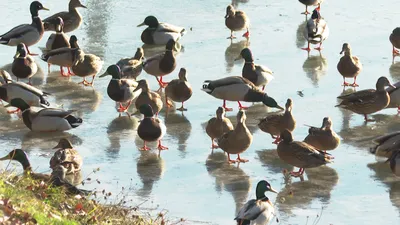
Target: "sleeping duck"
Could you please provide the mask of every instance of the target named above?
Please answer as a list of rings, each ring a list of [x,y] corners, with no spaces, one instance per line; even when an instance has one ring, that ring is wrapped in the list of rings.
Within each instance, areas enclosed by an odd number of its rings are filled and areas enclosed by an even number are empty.
[[[184,35],[185,31],[185,29],[177,26],[165,23],[160,23],[155,16],[147,16],[144,21],[144,22],[138,25],[137,27],[138,27],[146,25],[149,26],[142,32],[141,39],[145,44],[156,45],[163,45],[167,44],[169,40],[172,40],[176,42]]]

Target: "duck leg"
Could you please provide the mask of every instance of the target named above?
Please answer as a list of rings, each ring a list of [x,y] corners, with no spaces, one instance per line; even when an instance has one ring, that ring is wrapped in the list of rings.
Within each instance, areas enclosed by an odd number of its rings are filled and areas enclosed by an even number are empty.
[[[158,150],[161,150],[159,151],[163,150],[167,150],[169,148],[165,146],[164,147],[161,143],[161,140],[158,141],[158,147],[157,145]]]
[[[248,109],[248,107],[242,106],[240,102],[241,101],[238,101],[239,107],[239,109]]]
[[[294,177],[299,177],[303,175],[304,173],[304,168],[299,168],[299,171],[295,172],[295,171],[290,172],[290,175]]]
[[[306,50],[308,52],[312,51],[311,50],[310,46],[310,42],[308,42],[307,47],[308,48],[301,48],[302,50]]]
[[[227,111],[233,111],[233,109],[231,108],[227,108],[226,105],[226,100],[223,100],[223,108]]]
[[[168,82],[164,82],[162,81],[163,77],[162,75],[159,80],[157,76],[156,75],[156,79],[160,86],[160,88],[165,88],[168,84]]]
[[[236,163],[236,160],[232,160],[230,159],[230,155],[228,152],[228,162],[229,164]]]
[[[183,111],[181,112],[186,111],[188,110],[185,108],[184,107],[184,103],[183,101],[181,107],[176,109],[176,110]]]
[[[127,106],[123,106],[122,103],[119,103],[119,108],[116,110],[119,112],[126,112],[130,106],[132,102],[132,101],[133,100],[129,101]]]
[[[345,81],[345,77],[343,77],[343,85],[341,85],[345,87],[351,85]]]
[[[320,51],[322,50],[322,41],[319,45],[319,47],[313,49]]]
[[[214,139],[212,138],[211,137],[212,143],[212,144],[211,148],[213,149],[217,149],[220,147],[214,143]]]
[[[305,12],[300,13],[306,15],[310,14],[308,11],[308,6],[306,4],[305,8],[306,6]]]
[[[92,76],[92,80],[89,84],[89,82],[85,82],[87,83],[83,85],[88,86],[93,86],[95,77],[96,74]]]
[[[358,77],[354,77],[354,82],[349,86],[355,87],[359,87],[359,86],[356,82],[356,78]]]
[[[241,158],[240,159],[240,154],[238,154],[236,161],[236,162],[240,162],[245,163],[249,161],[249,160]]]
[[[75,75],[72,71],[71,73],[71,68],[69,67],[67,67],[68,71],[68,75],[70,76],[74,76]]]
[[[280,136],[277,136],[274,142],[271,143],[274,144],[278,145],[281,140]]]
[[[62,66],[60,66],[60,72],[61,76],[68,77],[68,75],[64,73],[64,70]]]
[[[150,148],[146,146],[146,141],[144,141],[144,146],[138,150],[145,151],[151,150],[150,149]]]
[[[50,65],[52,64],[48,63],[48,73],[52,72],[51,71],[50,67],[52,66]]]
[[[166,107],[169,108],[173,107],[173,105],[169,103],[167,94],[165,94],[165,99]]]
[[[365,122],[373,122],[376,120],[372,119],[368,119],[368,115],[366,114],[364,114],[364,118]]]
[[[226,38],[228,39],[232,39],[230,40],[237,38],[233,35],[233,31],[231,29],[231,33],[230,37]]]
[[[247,29],[246,33],[243,34],[243,37],[249,38],[250,35],[249,30],[250,29],[246,28]]]
[[[77,83],[80,84],[82,84],[86,86],[88,83],[86,80],[86,78],[84,77],[82,82]]]
[[[30,51],[27,45],[26,48],[28,52],[29,55],[34,56],[38,56],[38,54],[32,53]]]

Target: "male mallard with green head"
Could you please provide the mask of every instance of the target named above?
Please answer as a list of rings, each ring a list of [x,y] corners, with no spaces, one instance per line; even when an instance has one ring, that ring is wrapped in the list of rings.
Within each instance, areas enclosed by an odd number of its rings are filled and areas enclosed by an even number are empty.
[[[235,128],[227,132],[217,139],[217,144],[224,152],[228,153],[228,162],[231,163],[240,162],[244,163],[249,161],[240,157],[240,154],[247,150],[251,144],[253,139],[252,135],[248,129],[245,123],[246,117],[245,111],[240,110],[237,115],[237,123]],[[231,160],[230,158],[230,154],[237,154],[237,160]]]
[[[23,43],[21,43],[17,45],[17,50],[15,55],[14,56],[14,61],[13,61],[11,70],[13,74],[17,77],[17,81],[20,79],[29,79],[28,84],[31,84],[31,77],[35,75],[38,71],[38,67],[33,57],[28,54],[27,53],[26,45]]]
[[[318,127],[310,127],[308,132],[309,132],[308,136],[304,139],[304,142],[311,145],[320,150],[327,151],[336,149],[339,146],[340,142],[340,138],[332,128],[332,122],[330,118],[326,116],[323,120],[322,126],[320,128]]]
[[[155,16],[147,16],[143,22],[136,27],[140,27],[145,25],[149,26],[142,32],[141,36],[141,40],[146,44],[155,45],[163,45],[167,44],[169,40],[172,40],[176,42],[183,36],[185,32],[184,28],[169,24],[165,23],[160,23]]]
[[[144,115],[143,119],[140,123],[138,127],[137,132],[140,138],[144,141],[144,145],[140,150],[146,151],[151,149],[150,148],[146,146],[146,142],[151,142],[158,141],[158,145],[159,155],[161,151],[161,150],[165,150],[169,149],[161,144],[161,140],[165,134],[167,129],[163,121],[158,118],[154,117],[154,112],[152,108],[149,104],[144,104],[139,107],[139,109],[140,113]]]
[[[315,48],[315,50],[321,51],[323,42],[328,38],[329,34],[329,28],[324,18],[322,17],[317,9],[315,9],[312,14],[311,18],[308,20],[303,32],[303,35],[307,42],[307,47],[302,49],[307,51],[310,52],[310,44],[319,44],[319,47]]]
[[[290,174],[295,177],[302,176],[306,168],[312,168],[321,166],[331,162],[332,157],[328,154],[320,151],[311,145],[307,144],[308,143],[298,141],[294,141],[291,132],[288,130],[284,130],[280,135],[282,141],[278,145],[277,151],[279,158],[290,165],[300,168],[298,172],[291,172]]]
[[[226,101],[237,101],[239,105],[239,109],[245,109],[249,108],[241,105],[240,101],[251,102],[261,102],[267,106],[276,108],[284,110],[274,99],[262,91],[251,82],[245,78],[238,76],[232,76],[224,78],[215,80],[208,80],[204,81],[202,90],[216,98],[223,100],[223,106],[226,111],[232,111],[232,108],[226,108]]]
[[[248,17],[243,11],[239,10],[235,10],[233,6],[232,5],[228,5],[226,9],[225,21],[225,25],[230,29],[231,33],[230,37],[228,37],[228,39],[232,39],[236,38],[233,34],[234,31],[239,31],[245,29],[246,29],[246,33],[243,34],[243,38],[244,37],[248,38],[250,35],[249,31],[250,21]]]
[[[77,9],[79,7],[84,8],[88,8],[79,1],[81,0],[70,0],[69,5],[69,12],[65,11],[57,13],[43,20],[44,27],[45,31],[54,31],[56,30],[56,26],[54,21],[59,17],[63,19],[64,23],[64,32],[68,33],[69,32],[73,31],[79,28],[82,23],[82,18]]]
[[[181,68],[178,75],[180,79],[174,79],[168,83],[168,84],[165,89],[165,93],[166,105],[168,108],[173,106],[172,105],[168,103],[168,98],[172,99],[175,102],[181,102],[181,107],[176,109],[177,110],[182,111],[186,111],[188,110],[184,108],[184,102],[188,100],[192,95],[192,88],[188,81],[187,80],[186,74],[186,70],[185,68]]]
[[[225,117],[225,110],[223,107],[219,107],[216,111],[216,117],[211,118],[208,122],[206,126],[206,132],[211,139],[212,143],[211,149],[215,149],[213,148],[219,148],[219,146],[214,143],[214,140],[219,138],[224,134],[234,129],[234,128],[229,118]]]
[[[165,52],[151,57],[145,60],[143,64],[143,69],[149,74],[155,76],[156,79],[160,86],[160,88],[164,88],[168,83],[162,81],[163,77],[164,76],[169,74],[175,70],[176,66],[176,61],[175,57],[173,53],[173,49],[175,45],[175,41],[171,39],[167,42]],[[157,78],[160,77],[160,79]]]
[[[273,78],[272,74],[274,73],[268,68],[264,66],[255,64],[254,61],[251,50],[248,48],[244,48],[241,52],[239,57],[235,60],[238,60],[242,58],[245,60],[245,63],[242,70],[242,76],[252,82],[255,86],[259,87],[262,86],[262,90],[264,91],[265,87]]]
[[[340,104],[336,105],[336,107],[340,107],[351,111],[358,114],[364,115],[365,121],[368,122],[373,120],[368,119],[368,115],[379,111],[385,108],[389,105],[390,101],[390,97],[385,87],[388,86],[395,88],[386,77],[382,76],[377,81],[376,86],[376,90],[372,89],[368,89],[359,91],[346,95],[339,96],[338,98],[343,100]]]
[[[56,30],[55,28],[56,33],[52,33],[46,43],[46,48],[48,51],[60,48],[66,47],[70,47],[69,39],[67,35],[65,34],[63,29],[64,27],[64,23],[61,17],[57,17],[56,20],[54,20],[56,28]]]
[[[139,90],[142,90],[135,102],[135,106],[137,110],[140,110],[140,107],[145,104],[149,104],[151,107],[153,112],[158,116],[158,115],[161,110],[163,106],[163,103],[160,95],[157,93],[150,90],[147,80],[143,79],[138,81],[138,85],[134,91],[135,92]]]
[[[71,142],[67,139],[65,138],[61,138],[58,143],[53,149],[57,149],[53,156],[50,160],[50,168],[54,168],[59,165],[61,165],[67,169],[66,174],[71,174],[81,170],[81,167],[83,162],[82,158],[78,152],[78,151],[74,149]]]
[[[116,64],[117,65],[121,68],[121,72],[122,78],[136,79],[140,74],[141,73],[143,68],[144,52],[143,48],[137,48],[137,50],[133,58],[124,58],[118,61]]]
[[[131,104],[134,99],[138,97],[141,91],[133,91],[137,88],[138,84],[135,80],[125,79],[121,79],[121,71],[118,65],[110,65],[107,69],[103,74],[99,76],[100,78],[109,75],[113,76],[109,83],[107,89],[107,93],[110,98],[119,104],[118,112],[126,112],[130,117],[130,115],[127,111]],[[127,105],[123,107],[122,103],[127,103]]]
[[[358,75],[361,71],[362,69],[362,65],[358,57],[351,54],[351,48],[349,44],[348,43],[344,43],[342,47],[342,52],[341,50],[340,54],[344,53],[337,65],[337,68],[339,72],[343,77],[343,86],[350,86],[357,87],[360,85],[356,84],[356,79]],[[354,80],[353,84],[348,84],[350,83],[345,82],[345,78],[354,78]]]
[[[78,118],[71,115],[76,110],[70,110],[66,111],[62,109],[50,108],[45,108],[40,110],[36,112],[32,111],[29,105],[23,100],[19,98],[11,100],[9,105],[5,107],[12,106],[18,108],[22,111],[22,118],[24,123],[30,130],[38,132],[49,132],[64,131],[72,129],[77,127],[81,125],[83,121],[81,118]]]
[[[30,11],[32,19],[32,24],[23,24],[15,27],[6,33],[0,36],[0,44],[11,46],[17,46],[18,44],[23,43],[28,47],[33,45],[39,42],[43,36],[44,30],[43,24],[38,14],[38,10],[49,10],[44,7],[41,3],[37,1],[33,1],[30,5]],[[27,47],[27,53],[30,55],[36,55],[31,53]]]
[[[275,193],[279,193],[271,187],[270,183],[264,180],[258,182],[256,189],[256,199],[249,200],[239,211],[237,215],[234,220],[236,220],[238,225],[251,225],[249,224],[258,225],[265,225],[269,223],[275,215],[275,212],[273,204],[265,194],[265,192],[269,191]]]

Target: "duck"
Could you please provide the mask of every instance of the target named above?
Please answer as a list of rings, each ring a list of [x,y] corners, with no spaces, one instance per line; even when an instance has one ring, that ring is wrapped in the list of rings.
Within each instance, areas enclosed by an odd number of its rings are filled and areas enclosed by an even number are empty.
[[[377,81],[376,86],[376,90],[372,89],[368,89],[359,91],[337,97],[343,101],[335,107],[340,107],[351,111],[358,114],[364,115],[365,122],[375,121],[374,120],[368,119],[368,115],[379,111],[385,108],[389,105],[390,101],[390,97],[385,87],[388,86],[395,88],[386,77],[382,76]]]
[[[329,34],[329,28],[324,18],[320,15],[319,11],[315,9],[312,14],[311,18],[308,20],[303,32],[303,35],[307,42],[308,43],[306,48],[302,48],[302,49],[308,51],[306,52],[310,52],[310,43],[313,44],[319,44],[319,47],[315,48],[315,50],[321,51],[323,42],[328,38]]]
[[[202,90],[208,94],[218,99],[223,99],[223,108],[227,111],[232,111],[232,108],[226,108],[226,101],[237,101],[239,105],[239,109],[245,109],[249,108],[241,105],[240,101],[251,102],[261,102],[269,107],[276,108],[283,110],[283,108],[271,97],[270,97],[253,84],[252,82],[245,78],[240,76],[231,76],[215,80],[208,80],[204,81]]]
[[[171,39],[175,42],[176,42],[184,35],[186,31],[185,28],[165,23],[160,23],[155,16],[150,15],[146,17],[144,21],[140,24],[136,27],[146,26],[144,25],[149,26],[142,32],[141,37],[141,39],[143,43],[151,45],[163,45],[167,44]]]
[[[50,106],[50,103],[44,98],[52,94],[41,90],[37,88],[27,84],[20,82],[16,82],[12,81],[11,76],[4,70],[0,70],[0,75],[2,82],[0,86],[0,99],[6,102],[8,102],[15,98],[20,98],[22,99],[31,106],[46,108]],[[18,112],[16,111],[9,111],[9,113]]]
[[[288,130],[284,130],[280,135],[281,139],[282,139],[277,148],[277,152],[280,159],[288,164],[299,168],[299,171],[295,172],[293,170],[290,174],[294,177],[298,177],[302,176],[306,168],[312,168],[321,166],[332,162],[333,157],[329,154],[319,150],[311,145],[304,142],[298,141],[293,141],[292,133]]]
[[[398,132],[394,132],[380,136],[372,140],[372,142],[376,145],[372,148],[371,149],[371,153],[375,154],[376,156],[381,157],[390,158],[393,153],[394,152],[398,150],[400,146],[400,131],[396,131]]]
[[[48,63],[48,72],[50,72],[50,65],[54,64],[60,66],[60,72],[61,76],[69,77],[70,76],[75,75],[71,72],[70,68],[74,65],[76,55],[79,48],[78,42],[77,41],[77,37],[74,35],[72,35],[69,40],[69,46],[71,47],[65,47],[52,50],[45,53],[41,56],[42,60]],[[67,67],[68,71],[68,73],[64,73],[63,67]]]
[[[246,31],[243,35],[243,37],[249,38],[250,36],[249,28],[250,24],[250,21],[246,13],[240,10],[235,10],[235,9],[232,5],[228,5],[226,9],[225,22],[226,28],[230,29],[231,33],[228,39],[232,39],[236,38],[233,34],[234,31],[239,31],[245,29],[246,29]]]
[[[121,68],[121,72],[122,78],[137,79],[137,77],[141,74],[143,67],[144,56],[144,52],[143,48],[139,47],[141,48],[137,48],[137,50],[133,58],[124,58],[118,61],[116,64],[117,65]]]
[[[206,128],[206,132],[211,139],[212,143],[211,147],[212,151],[215,148],[219,148],[219,147],[216,143],[215,145],[215,140],[219,138],[224,134],[228,132],[233,130],[234,128],[230,120],[230,119],[225,116],[225,110],[223,107],[219,107],[216,111],[216,117],[211,118],[207,123]]]
[[[43,20],[44,28],[45,31],[56,31],[56,26],[54,21],[59,17],[64,21],[64,32],[67,33],[71,32],[77,29],[81,26],[82,22],[82,18],[80,14],[77,9],[78,8],[84,8],[86,9],[87,7],[83,5],[80,1],[81,0],[70,0],[69,3],[69,9],[70,10],[57,13]]]
[[[43,24],[38,14],[39,10],[50,10],[46,8],[38,1],[33,1],[30,5],[30,11],[32,18],[31,24],[23,24],[15,27],[6,33],[0,36],[0,44],[11,46],[16,46],[21,43],[24,43],[27,47],[31,46],[39,42],[43,36],[44,30]],[[27,49],[29,55],[37,55],[30,52],[28,47]]]
[[[58,17],[54,20],[56,28],[55,32],[57,33],[52,33],[48,39],[46,43],[46,50],[50,51],[55,49],[67,47],[68,48],[70,47],[69,38],[64,32],[63,30],[64,26],[64,23],[61,17]]]
[[[397,108],[398,113],[400,113],[400,82],[398,82],[392,85],[396,88],[394,88],[390,86],[386,88],[387,91],[390,97],[390,102],[388,106],[385,108]]]
[[[175,40],[171,39],[167,42],[166,47],[166,49],[164,53],[158,54],[147,59],[143,62],[143,68],[147,74],[154,75],[157,80],[160,86],[160,88],[165,88],[168,83],[162,81],[163,77],[164,76],[169,74],[175,70],[176,66],[176,61],[175,57],[173,53],[173,49],[175,45]],[[160,79],[157,78],[160,77]]]
[[[310,126],[308,133],[309,133],[304,140],[304,142],[308,144],[313,146],[319,150],[328,151],[336,149],[339,146],[340,142],[340,138],[332,128],[333,124],[331,119],[329,118],[331,117],[323,117],[323,122],[321,127],[314,127]]]
[[[293,103],[292,99],[288,98],[286,103],[285,106],[285,112],[280,114],[277,114],[269,115],[259,121],[258,126],[262,131],[270,134],[272,138],[276,138],[274,142],[271,143],[276,144],[278,144],[280,140],[280,134],[283,130],[288,129],[286,130],[292,131],[295,129],[296,125],[296,121],[292,114]]]
[[[173,106],[172,105],[168,103],[168,98],[172,99],[175,102],[181,102],[181,107],[176,109],[176,110],[183,111],[187,111],[187,110],[184,106],[184,102],[188,100],[192,95],[193,91],[191,86],[187,80],[187,75],[186,77],[187,72],[185,68],[181,68],[178,75],[178,77],[180,78],[171,80],[165,88],[165,93],[166,105],[168,108]]]
[[[305,14],[306,15],[311,14],[308,11],[308,6],[319,6],[315,9],[319,11],[321,7],[320,7],[323,2],[323,0],[300,0],[298,1],[305,5],[306,8],[304,13],[303,11],[301,14]]]
[[[31,78],[37,73],[38,69],[38,67],[33,57],[27,53],[26,45],[23,43],[21,43],[17,45],[17,50],[13,61],[11,70],[13,74],[17,77],[17,81],[19,81],[19,79],[28,79],[28,84],[31,84]]]
[[[169,148],[167,147],[162,145],[161,140],[165,134],[167,129],[164,123],[161,119],[157,118],[154,116],[155,114],[150,104],[144,104],[139,107],[139,109],[140,113],[144,115],[143,119],[140,123],[137,129],[137,133],[140,138],[144,141],[144,146],[139,150],[146,151],[150,150],[150,149],[147,145],[146,147],[146,142],[153,142],[157,141],[158,143],[157,149],[159,150],[159,155],[162,150],[166,150]]]
[[[259,87],[262,86],[262,90],[264,91],[266,85],[274,78],[272,74],[274,73],[268,68],[264,66],[255,64],[251,50],[248,48],[244,48],[241,52],[238,58],[234,59],[239,61],[242,57],[245,61],[242,71],[242,76],[252,82],[255,86]]]
[[[241,110],[237,113],[237,123],[235,128],[225,133],[217,139],[217,144],[224,152],[228,153],[228,162],[231,163],[240,162],[244,163],[250,161],[242,158],[239,155],[248,149],[252,143],[253,137],[245,123],[246,117],[245,111]],[[237,160],[231,160],[230,158],[230,154],[237,154]]]
[[[392,45],[392,51],[393,57],[398,56],[400,55],[399,50],[396,49],[400,49],[400,27],[396,27],[392,32],[390,35],[389,39]]]
[[[24,123],[31,131],[38,132],[51,132],[64,131],[72,129],[78,127],[82,124],[83,120],[80,118],[70,115],[76,110],[68,110],[66,111],[62,109],[52,108],[44,108],[37,111],[33,111],[29,105],[21,98],[15,98],[10,101],[9,105],[5,106],[6,107],[12,106],[18,108],[22,111],[22,118]]]
[[[93,86],[94,81],[95,77],[102,67],[104,62],[101,58],[93,54],[86,54],[82,49],[78,48],[74,53],[75,53],[74,58],[75,59],[71,68],[73,73],[77,76],[82,77],[83,81],[78,83],[83,85],[86,86]],[[92,76],[92,81],[90,82],[86,81],[86,76]]]
[[[141,92],[140,90],[136,91],[132,91],[137,88],[138,84],[135,80],[121,78],[121,70],[119,66],[114,64],[109,66],[105,72],[98,77],[104,77],[108,75],[113,76],[109,83],[107,89],[107,93],[110,98],[119,104],[118,112],[127,112],[131,104],[133,100],[137,98]],[[123,107],[122,103],[127,103],[127,105]],[[131,114],[127,113],[129,117]]]
[[[150,90],[147,80],[143,79],[138,81],[138,85],[134,91],[135,92],[139,90],[142,90],[138,97],[136,98],[135,105],[136,109],[140,111],[140,107],[145,104],[149,104],[151,107],[153,112],[158,116],[158,115],[161,110],[163,106],[163,103],[160,95],[157,93]]]
[[[386,162],[388,162],[390,163],[390,167],[392,171],[393,174],[399,177],[400,177],[400,150],[398,149],[397,149]]]
[[[344,53],[337,65],[337,68],[339,72],[343,77],[343,86],[348,86],[357,87],[359,86],[356,82],[357,77],[359,73],[360,73],[362,69],[362,65],[358,57],[351,54],[351,48],[349,44],[348,43],[344,43],[342,47],[342,52],[341,50],[340,54]],[[354,80],[353,84],[350,84],[345,81],[345,78],[354,78]]]
[[[71,142],[67,139],[65,138],[61,138],[58,143],[53,149],[57,149],[57,150],[51,158],[50,161],[50,168],[52,169],[59,165],[61,165],[65,168],[67,169],[65,174],[72,174],[77,172],[81,170],[81,165],[82,167],[83,160],[78,151],[74,149]]]
[[[256,199],[249,200],[239,211],[236,216],[234,220],[237,220],[237,225],[264,225],[269,223],[275,215],[275,212],[273,204],[265,194],[268,190],[269,192],[278,193],[275,189],[273,189],[269,182],[265,180],[258,181],[256,188]]]

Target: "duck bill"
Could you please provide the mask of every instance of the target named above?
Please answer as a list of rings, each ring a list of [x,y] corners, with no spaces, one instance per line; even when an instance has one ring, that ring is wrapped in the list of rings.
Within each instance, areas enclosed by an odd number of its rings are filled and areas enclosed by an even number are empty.
[[[61,148],[60,144],[56,145],[58,146],[53,147],[53,149],[57,149]]]
[[[107,71],[105,72],[98,77],[101,77],[99,78],[104,77],[108,75]]]
[[[19,51],[18,53],[17,51],[15,55],[14,54],[14,59],[18,58],[20,55]]]
[[[271,187],[270,186],[270,191],[274,193],[278,193],[278,191],[277,191]]]
[[[137,87],[132,91],[135,92],[137,91],[141,88],[139,86]]]
[[[144,26],[146,24],[144,22],[138,25],[136,26],[139,27]]]
[[[81,4],[80,3],[80,7],[83,8],[87,9],[87,7],[85,5]]]
[[[343,54],[344,50],[343,50],[339,53],[342,54]]]
[[[238,57],[233,60],[236,61],[237,61],[242,59],[241,55],[240,57],[239,55]]]
[[[284,108],[278,105],[275,107],[281,110],[286,110]]]
[[[396,89],[396,86],[395,86],[391,84],[388,85],[394,89]]]
[[[225,19],[229,17],[229,15],[227,13],[224,18],[225,18]]]
[[[1,158],[0,157],[0,161],[9,160],[11,159],[9,155],[6,156]]]
[[[42,10],[50,11],[49,10],[49,9],[45,7],[43,7]]]

